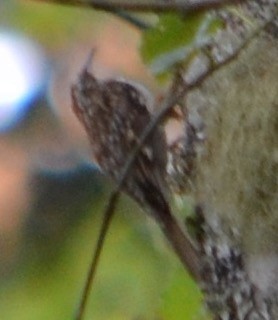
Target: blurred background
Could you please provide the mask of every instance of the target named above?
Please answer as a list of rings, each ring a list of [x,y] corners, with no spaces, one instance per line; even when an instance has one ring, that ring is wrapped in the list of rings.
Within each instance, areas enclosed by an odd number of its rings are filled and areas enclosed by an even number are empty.
[[[98,48],[93,71],[101,77],[119,75],[135,79],[158,93],[158,87],[139,57],[140,32],[112,15],[89,10],[24,0],[1,0],[0,5],[0,320],[23,320],[72,319],[84,282],[101,222],[102,212],[112,186],[90,161],[90,153],[86,137],[71,110],[70,89],[92,48]],[[200,305],[201,296],[165,243],[157,227],[144,216],[133,202],[123,196],[105,245],[87,312],[87,319],[176,319],[195,319],[205,318]]]

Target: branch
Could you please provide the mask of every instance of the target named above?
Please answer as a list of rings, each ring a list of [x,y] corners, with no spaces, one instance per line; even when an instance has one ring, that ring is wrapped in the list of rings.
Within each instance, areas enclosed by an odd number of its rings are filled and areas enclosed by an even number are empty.
[[[175,86],[173,86],[162,103],[161,103],[159,112],[154,116],[151,122],[147,125],[140,138],[136,146],[129,156],[120,176],[119,180],[114,190],[109,197],[107,206],[104,212],[104,216],[94,255],[90,267],[82,295],[76,318],[76,320],[82,320],[87,302],[95,277],[97,267],[107,231],[115,211],[122,187],[126,180],[132,167],[138,153],[151,133],[154,131],[157,126],[167,115],[172,108],[190,91],[200,86],[208,78],[223,67],[235,60],[240,54],[250,43],[267,25],[271,21],[268,21],[261,27],[254,31],[246,41],[234,52],[221,62],[213,65],[196,79],[194,81],[186,83],[184,79],[184,85],[182,89],[174,93]]]
[[[83,318],[87,302],[95,277],[97,268],[101,253],[108,230],[115,212],[115,210],[120,194],[120,189],[116,189],[110,196],[106,209],[104,210],[104,214],[103,219],[96,246],[95,245],[94,253],[86,279],[79,306],[78,307],[76,316],[74,320],[82,320]]]
[[[167,115],[171,108],[175,105],[191,90],[201,85],[208,77],[225,65],[236,59],[239,54],[247,45],[250,39],[235,52],[228,57],[222,62],[212,67],[194,81],[190,83],[185,84],[183,89],[173,95],[172,89],[161,104],[160,111],[156,114],[151,122],[147,126],[133,151],[129,156],[120,176],[119,182],[117,184],[115,189],[111,194],[108,200],[108,204],[104,212],[104,216],[93,259],[92,260],[82,295],[76,318],[76,320],[82,320],[89,294],[95,278],[96,270],[99,261],[101,250],[102,250],[106,234],[115,211],[122,187],[127,178],[138,153],[146,140],[156,127]]]
[[[141,12],[151,12],[160,13],[171,12],[186,13],[200,11],[204,11],[214,9],[218,9],[224,6],[229,5],[233,5],[244,2],[246,0],[195,0],[166,2],[150,1],[149,2],[143,1],[132,1],[132,2],[125,0],[110,1],[100,0],[36,0],[46,2],[82,7],[87,7],[92,8],[96,10],[111,11],[118,10],[123,10]]]

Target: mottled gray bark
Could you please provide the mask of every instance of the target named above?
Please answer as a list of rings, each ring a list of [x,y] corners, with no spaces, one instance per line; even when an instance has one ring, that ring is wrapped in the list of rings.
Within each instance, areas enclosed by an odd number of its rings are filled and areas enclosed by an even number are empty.
[[[190,94],[187,103],[192,114],[197,111],[203,122],[204,143],[197,157],[197,176],[195,182],[195,193],[198,215],[202,221],[199,242],[203,259],[203,288],[208,306],[216,319],[278,319],[278,156],[278,52],[277,25],[272,23],[266,28],[267,32],[261,32],[240,55],[236,60],[218,72],[205,82],[202,87]]]

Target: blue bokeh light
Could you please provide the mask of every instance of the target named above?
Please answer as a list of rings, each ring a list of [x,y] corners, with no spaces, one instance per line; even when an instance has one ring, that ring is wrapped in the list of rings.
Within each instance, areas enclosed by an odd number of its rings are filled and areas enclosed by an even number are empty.
[[[0,31],[0,132],[4,132],[14,127],[23,117],[26,113],[32,101],[39,93],[45,84],[46,78],[46,60],[41,50],[37,44],[26,37],[15,33]]]

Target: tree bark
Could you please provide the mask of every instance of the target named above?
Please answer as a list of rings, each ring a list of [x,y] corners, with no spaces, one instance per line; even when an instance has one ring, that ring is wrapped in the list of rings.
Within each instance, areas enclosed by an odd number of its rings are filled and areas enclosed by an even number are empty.
[[[278,164],[278,50],[277,29],[268,33],[262,32],[235,61],[215,74],[200,88],[191,93],[188,99],[190,112],[197,108],[203,119],[205,139],[204,146],[197,158],[196,200],[199,205],[197,210],[203,219],[202,234],[199,240],[203,262],[203,281],[208,305],[216,319],[278,319]]]

